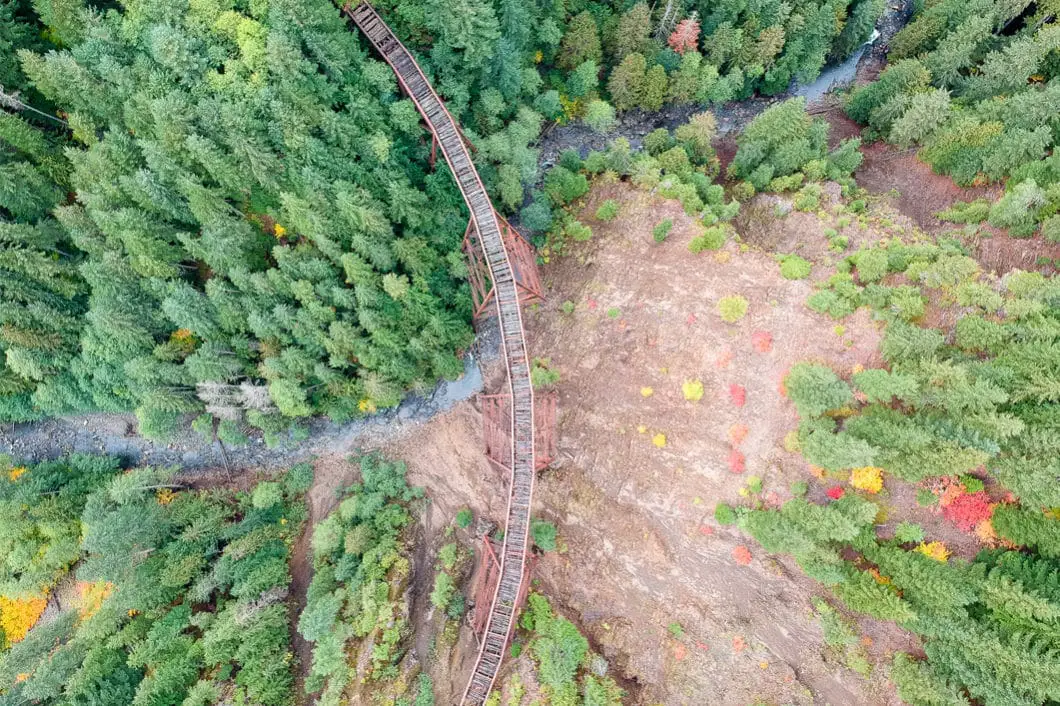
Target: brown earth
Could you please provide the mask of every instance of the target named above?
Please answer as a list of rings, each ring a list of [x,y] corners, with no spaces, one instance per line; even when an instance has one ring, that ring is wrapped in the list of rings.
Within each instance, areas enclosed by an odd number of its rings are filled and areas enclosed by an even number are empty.
[[[958,202],[969,202],[981,198],[994,201],[1004,193],[1004,186],[996,183],[969,187],[958,186],[949,176],[937,174],[925,163],[918,158],[916,149],[902,150],[881,141],[862,146],[864,161],[854,175],[857,184],[872,194],[885,198],[888,205],[911,218],[916,225],[927,233],[938,234],[950,231],[960,236],[962,226],[940,221],[935,215]],[[1032,238],[1012,238],[1006,231],[983,223],[969,236],[962,236],[974,256],[988,272],[1002,274],[1013,269],[1038,270],[1049,275],[1056,271],[1056,266],[1039,264],[1040,256],[1055,262],[1060,258],[1060,244],[1048,242],[1039,235]],[[860,134],[860,126],[846,116],[836,103],[820,114],[831,125],[830,142],[834,145],[840,140]]]
[[[692,255],[686,247],[697,226],[678,206],[620,184],[595,189],[582,217],[594,227],[594,239],[543,271],[549,287],[548,304],[528,317],[533,351],[550,357],[560,371],[560,462],[538,485],[541,514],[558,525],[567,550],[543,557],[537,572],[548,594],[559,597],[613,663],[641,688],[633,704],[745,704],[760,700],[784,703],[883,704],[896,700],[880,676],[867,680],[825,661],[820,629],[811,616],[809,599],[818,588],[792,567],[754,550],[750,566],[741,566],[732,558],[735,548],[754,544],[734,529],[719,526],[712,517],[716,502],[741,503],[740,489],[751,475],[761,476],[769,503],[788,498],[790,481],[809,477],[804,461],[782,447],[783,436],[797,425],[793,410],[777,389],[784,372],[795,362],[812,356],[844,370],[876,362],[877,329],[863,311],[845,321],[843,330],[804,306],[811,282],[783,280],[771,256],[729,244],[721,253]],[[725,324],[715,311],[719,297],[739,293],[750,302],[748,315],[737,324]],[[746,457],[746,472],[729,472],[730,435],[738,424],[748,429],[739,449]],[[607,197],[623,204],[618,218],[609,225],[593,221],[589,215]],[[791,220],[807,248],[818,251],[822,228],[800,218]],[[652,241],[651,228],[666,217],[674,220],[672,235],[661,245]],[[701,380],[706,392],[699,402],[685,401],[681,386],[686,380]],[[772,334],[772,350],[759,353],[751,343],[756,331]],[[880,631],[876,640],[903,648],[909,640]],[[733,384],[746,389],[746,405],[735,405],[729,393]],[[572,315],[558,311],[565,300],[577,305]],[[684,632],[678,640],[667,628],[676,622]],[[652,442],[656,434],[666,435],[662,449]]]

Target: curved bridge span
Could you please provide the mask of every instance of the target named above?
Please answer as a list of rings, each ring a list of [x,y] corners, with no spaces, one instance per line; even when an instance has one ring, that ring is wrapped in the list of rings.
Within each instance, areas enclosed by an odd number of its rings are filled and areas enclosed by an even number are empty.
[[[535,477],[534,436],[534,397],[521,313],[517,274],[508,253],[497,216],[456,123],[412,56],[372,6],[363,0],[357,4],[347,3],[343,11],[352,20],[394,71],[403,89],[415,103],[438,143],[470,211],[472,222],[493,283],[495,308],[498,315],[511,399],[509,467],[511,473],[504,541],[500,557],[499,579],[492,601],[479,653],[462,701],[466,704],[483,704],[491,689],[513,628],[527,559],[531,506]]]

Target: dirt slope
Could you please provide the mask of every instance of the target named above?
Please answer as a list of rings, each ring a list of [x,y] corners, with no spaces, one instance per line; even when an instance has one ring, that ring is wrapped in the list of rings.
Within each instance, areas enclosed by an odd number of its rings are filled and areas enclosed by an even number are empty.
[[[582,217],[594,226],[594,239],[543,272],[551,287],[548,304],[529,318],[534,353],[549,356],[560,371],[560,468],[543,476],[538,497],[544,515],[557,522],[568,551],[546,556],[537,569],[546,590],[579,614],[584,628],[641,688],[640,703],[737,705],[763,700],[781,703],[884,704],[895,700],[879,678],[867,680],[824,660],[820,629],[809,612],[813,585],[787,567],[767,560],[756,548],[750,566],[739,565],[732,552],[747,539],[713,521],[713,507],[717,501],[739,502],[741,487],[752,474],[763,478],[766,501],[785,499],[791,480],[808,476],[801,458],[782,449],[782,439],[796,424],[794,412],[777,388],[784,373],[797,360],[812,356],[845,368],[873,362],[879,334],[863,312],[846,321],[844,330],[804,307],[811,281],[786,281],[771,256],[729,244],[722,253],[693,255],[686,248],[695,226],[675,202],[661,202],[621,184],[595,190]],[[719,297],[742,294],[750,303],[747,316],[737,324],[723,323],[715,311]],[[624,205],[611,225],[590,220],[598,202],[611,196]],[[791,219],[801,231],[778,236],[778,241],[824,239],[801,219]],[[669,216],[676,224],[667,242],[653,243],[651,226]],[[681,387],[686,380],[702,381],[706,393],[698,403],[685,400]],[[746,457],[742,473],[730,470],[731,435],[742,436],[738,451]],[[558,311],[565,300],[577,305],[573,315]],[[677,640],[668,628],[676,622],[684,632]],[[828,276],[825,268],[816,267],[812,277]]]

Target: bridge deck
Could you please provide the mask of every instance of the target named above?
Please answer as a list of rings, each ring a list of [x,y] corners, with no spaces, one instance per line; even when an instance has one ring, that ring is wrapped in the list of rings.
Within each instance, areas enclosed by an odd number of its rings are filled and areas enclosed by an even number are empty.
[[[494,300],[498,317],[512,403],[511,428],[511,478],[503,547],[500,553],[500,574],[479,654],[462,701],[467,704],[482,704],[491,690],[512,630],[527,557],[531,507],[535,476],[534,441],[534,399],[515,273],[504,242],[496,213],[471,158],[458,127],[411,54],[397,38],[372,6],[363,0],[353,8],[348,4],[344,10],[392,68],[403,88],[417,106],[437,140],[471,214],[495,289]]]

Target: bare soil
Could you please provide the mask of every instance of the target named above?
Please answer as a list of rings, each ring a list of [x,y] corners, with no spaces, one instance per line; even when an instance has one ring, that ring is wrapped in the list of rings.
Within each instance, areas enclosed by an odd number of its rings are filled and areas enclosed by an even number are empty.
[[[1032,238],[1012,238],[1007,231],[983,223],[970,238],[961,233],[961,226],[939,220],[936,214],[949,208],[958,202],[969,202],[981,198],[994,201],[1004,193],[1001,183],[967,187],[958,186],[950,177],[934,173],[930,166],[918,158],[916,149],[901,149],[880,141],[862,146],[864,161],[854,175],[857,184],[872,194],[884,198],[887,204],[908,217],[922,230],[932,234],[951,233],[961,237],[969,247],[972,254],[988,272],[1000,274],[1016,269],[1028,271],[1038,270],[1051,275],[1056,269],[1055,263],[1060,256],[1060,243],[1050,243],[1039,235]],[[820,113],[831,124],[830,141],[833,145],[860,132],[860,126],[847,117],[838,103],[834,102]],[[735,144],[729,140],[722,143],[734,153]],[[1055,264],[1041,265],[1038,260],[1045,257]]]
[[[586,202],[582,218],[594,228],[594,238],[544,270],[549,303],[528,317],[533,352],[549,356],[560,371],[560,463],[541,478],[538,497],[542,515],[558,524],[566,551],[545,556],[536,570],[547,593],[559,597],[623,674],[641,687],[632,704],[745,704],[760,700],[780,703],[897,704],[893,692],[878,675],[869,680],[825,662],[820,628],[810,615],[810,598],[818,588],[791,566],[754,550],[750,566],[739,565],[732,552],[754,542],[712,519],[716,502],[741,503],[741,489],[752,474],[763,478],[765,501],[775,503],[789,497],[790,482],[810,475],[803,460],[783,449],[782,438],[797,425],[794,412],[777,387],[791,364],[811,356],[847,372],[852,366],[876,364],[877,328],[863,311],[846,320],[840,336],[834,322],[804,307],[812,282],[782,280],[777,263],[768,255],[729,244],[721,253],[690,254],[686,248],[697,227],[676,202],[661,201],[620,183],[595,189]],[[734,325],[721,321],[716,309],[719,298],[736,293],[749,300],[748,316]],[[610,224],[594,222],[589,214],[607,197],[623,204],[618,218]],[[747,435],[737,448],[745,457],[745,471],[730,472],[731,436],[744,426]],[[885,652],[910,642],[877,626],[873,641]],[[666,217],[674,220],[673,232],[663,244],[652,241],[651,228]],[[701,380],[706,392],[698,403],[683,398],[682,382]],[[801,218],[794,229],[807,244],[825,237]],[[767,353],[753,346],[765,331],[773,337]],[[743,387],[747,402],[737,405],[729,389]],[[577,305],[572,315],[559,312],[564,300]],[[813,278],[828,276],[827,268],[815,268]],[[652,441],[659,434],[666,436],[661,448]]]
[[[854,175],[858,184],[872,193],[885,194],[894,190],[894,207],[913,218],[919,227],[929,232],[938,232],[954,228],[953,224],[944,223],[936,218],[935,214],[950,207],[956,201],[972,201],[978,198],[996,199],[1003,189],[998,185],[988,185],[975,187],[961,187],[954,183],[950,177],[933,173],[931,167],[917,158],[916,150],[901,150],[881,142],[863,146],[864,162]]]

